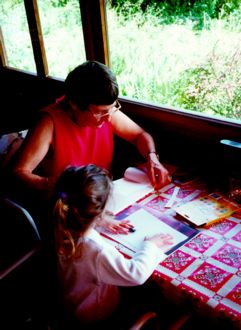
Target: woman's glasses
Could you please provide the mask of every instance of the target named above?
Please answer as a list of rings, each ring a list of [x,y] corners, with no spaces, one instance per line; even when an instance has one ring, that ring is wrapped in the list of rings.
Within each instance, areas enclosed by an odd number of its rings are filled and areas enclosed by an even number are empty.
[[[116,112],[121,109],[121,106],[118,100],[117,100],[114,106],[108,110],[104,111],[94,112],[91,110],[90,111],[92,115],[93,115],[95,119],[99,120],[104,117],[113,115]]]

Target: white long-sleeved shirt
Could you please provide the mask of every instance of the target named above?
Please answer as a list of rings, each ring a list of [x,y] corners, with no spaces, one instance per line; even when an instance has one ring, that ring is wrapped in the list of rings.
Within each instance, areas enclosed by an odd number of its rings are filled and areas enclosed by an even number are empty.
[[[116,309],[119,302],[119,293],[118,286],[133,286],[143,284],[150,276],[158,264],[163,260],[165,255],[162,252],[155,244],[149,241],[143,241],[143,247],[130,259],[125,258],[116,248],[108,243],[95,229],[91,229],[84,237],[79,239],[78,244],[83,243],[81,257],[74,259],[66,259],[62,257],[59,260],[59,274],[64,290],[65,299],[71,311],[74,312],[78,319],[84,322],[91,323],[107,318]]]

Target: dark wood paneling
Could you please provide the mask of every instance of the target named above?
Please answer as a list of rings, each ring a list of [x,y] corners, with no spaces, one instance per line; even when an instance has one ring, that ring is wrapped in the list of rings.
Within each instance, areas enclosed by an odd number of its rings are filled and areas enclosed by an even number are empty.
[[[41,78],[31,74],[5,68],[1,70],[1,90],[2,94],[1,101],[1,109],[0,134],[27,128],[30,127],[37,111],[46,105],[54,101],[59,96],[63,94],[63,81],[54,80],[49,78]]]

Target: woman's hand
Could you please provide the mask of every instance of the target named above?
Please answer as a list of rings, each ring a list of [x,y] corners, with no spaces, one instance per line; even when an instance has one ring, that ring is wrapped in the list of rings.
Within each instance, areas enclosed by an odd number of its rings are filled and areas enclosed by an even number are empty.
[[[158,190],[171,182],[171,176],[170,176],[168,171],[159,161],[158,157],[156,153],[152,152],[153,153],[149,153],[147,163],[147,169],[148,175],[153,186],[155,190]]]
[[[157,234],[151,237],[147,237],[144,239],[152,242],[157,245],[157,247],[161,248],[164,252],[165,251],[173,244],[173,238],[170,234],[166,234],[160,233],[161,234]]]
[[[127,234],[129,233],[131,228],[133,228],[133,225],[130,224],[129,220],[117,220],[112,212],[108,211],[105,211],[99,223],[100,227],[101,226],[113,234]]]

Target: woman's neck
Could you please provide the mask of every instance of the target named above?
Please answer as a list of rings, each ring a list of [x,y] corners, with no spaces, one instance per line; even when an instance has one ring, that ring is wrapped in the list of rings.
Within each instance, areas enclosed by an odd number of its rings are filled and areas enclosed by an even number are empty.
[[[74,107],[69,104],[67,106],[67,103],[65,107],[63,107],[63,109],[64,111],[71,120],[74,123],[78,126],[81,127],[88,126],[88,123],[87,112],[83,112],[80,110]]]

